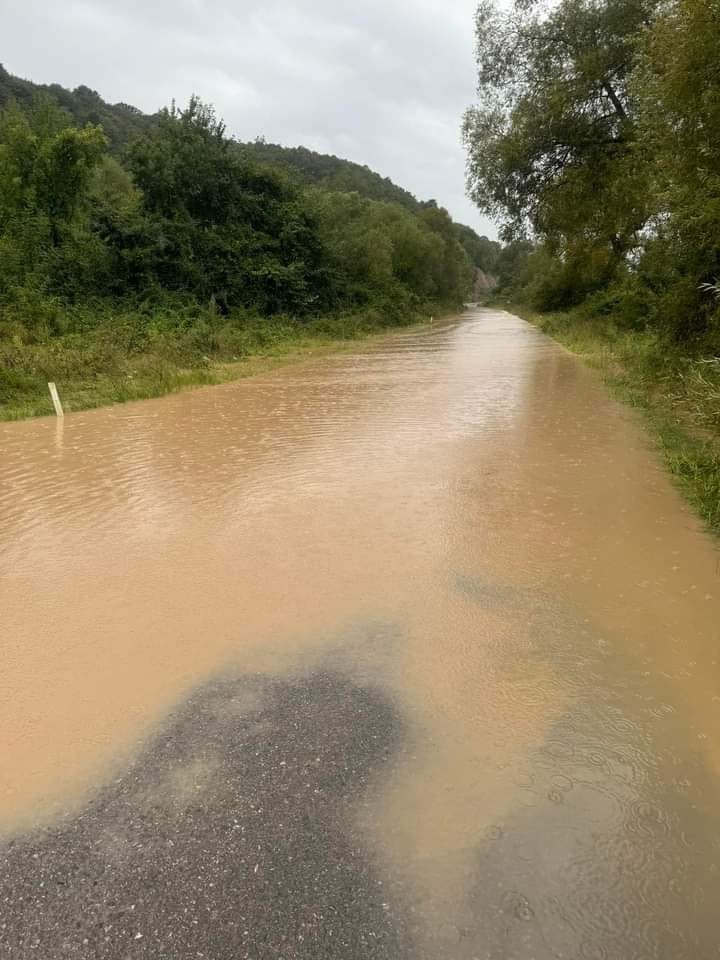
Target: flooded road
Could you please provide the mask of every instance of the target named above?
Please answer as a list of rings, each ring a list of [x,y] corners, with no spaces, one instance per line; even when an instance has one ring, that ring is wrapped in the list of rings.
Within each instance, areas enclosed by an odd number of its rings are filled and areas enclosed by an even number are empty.
[[[581,363],[522,321],[505,313],[481,309],[434,328],[398,334],[344,353],[238,383],[66,418],[0,425],[0,745],[0,956],[116,958],[380,958],[390,960],[720,958],[720,555],[666,478],[633,412],[616,404]]]

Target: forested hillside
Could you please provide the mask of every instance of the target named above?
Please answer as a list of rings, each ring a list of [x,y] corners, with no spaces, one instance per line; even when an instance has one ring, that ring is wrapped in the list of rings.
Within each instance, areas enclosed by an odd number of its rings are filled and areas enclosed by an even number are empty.
[[[54,86],[40,88],[2,72],[0,76],[0,398],[4,416],[47,410],[46,380],[60,381],[71,406],[171,389],[179,376],[203,379],[214,363],[266,350],[297,336],[361,332],[454,308],[472,292],[476,268],[495,256],[495,245],[456,223],[435,203],[423,204],[364,167],[305,151],[235,143],[212,108],[193,98],[185,110],[173,106],[150,118],[123,104],[109,105],[85,86],[70,92]]]
[[[628,397],[649,409],[663,426],[663,442],[677,472],[693,488],[707,518],[720,528],[720,140],[720,0],[562,0],[548,8],[483,0],[477,13],[478,103],[466,116],[465,132],[469,161],[469,188],[480,209],[502,221],[507,241],[496,268],[506,297],[541,313],[540,324],[612,371]],[[695,446],[677,439],[689,435]]]
[[[416,213],[422,206],[412,194],[366,167],[334,156],[321,154],[303,147],[290,148],[258,140],[254,142],[242,144],[241,149],[254,159],[264,163],[297,172],[306,181],[333,191],[356,192],[370,199],[397,203]]]
[[[299,177],[301,181],[329,192],[354,192],[368,199],[397,204],[416,214],[421,214],[423,210],[437,209],[435,200],[419,201],[409,192],[364,166],[334,156],[321,154],[303,147],[285,147],[258,140],[254,142],[237,145],[241,152],[252,159],[286,171]],[[455,235],[477,269],[489,274],[494,274],[502,244],[477,234],[470,226],[454,224]]]
[[[124,103],[108,104],[93,90],[85,86],[81,86],[71,91],[57,84],[41,85],[10,75],[0,63],[0,109],[5,107],[12,101],[29,111],[40,96],[46,95],[67,113],[68,122],[82,127],[89,123],[102,126],[104,134],[107,139],[109,152],[118,155],[135,139],[148,131],[153,122],[153,118],[144,114],[136,108]]]

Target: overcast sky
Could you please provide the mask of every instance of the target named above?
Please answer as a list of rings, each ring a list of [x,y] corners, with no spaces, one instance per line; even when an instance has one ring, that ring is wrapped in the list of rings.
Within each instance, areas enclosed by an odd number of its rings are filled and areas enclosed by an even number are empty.
[[[57,82],[70,88],[86,83],[109,101],[127,101],[150,113],[174,98],[182,103],[194,92],[215,105],[233,135],[245,141],[263,135],[268,141],[305,146],[364,163],[424,199],[435,197],[456,219],[494,236],[494,226],[483,219],[464,195],[464,157],[460,139],[461,115],[474,96],[473,19],[475,0],[134,0],[0,0],[3,39],[0,60],[10,72],[41,83]]]

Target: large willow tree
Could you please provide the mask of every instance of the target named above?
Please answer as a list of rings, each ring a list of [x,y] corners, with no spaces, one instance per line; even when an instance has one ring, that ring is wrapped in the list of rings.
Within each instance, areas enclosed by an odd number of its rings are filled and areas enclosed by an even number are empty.
[[[507,239],[530,233],[572,256],[573,249],[604,248],[609,260],[625,256],[648,215],[635,158],[636,113],[628,82],[634,65],[638,37],[650,19],[655,0],[564,0],[549,9],[519,2],[508,8],[493,0],[482,0],[476,16],[478,76],[478,102],[466,115],[464,131],[468,154],[468,189],[481,210],[502,221]]]

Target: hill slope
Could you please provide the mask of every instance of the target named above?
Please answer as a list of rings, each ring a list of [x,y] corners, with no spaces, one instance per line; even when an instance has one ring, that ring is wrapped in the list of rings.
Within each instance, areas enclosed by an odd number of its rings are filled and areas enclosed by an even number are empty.
[[[304,147],[286,147],[259,140],[252,143],[241,143],[242,150],[260,162],[289,169],[297,173],[307,182],[326,189],[341,192],[356,192],[367,198],[380,201],[397,203],[414,212],[418,211],[422,205],[410,192],[398,186],[390,179],[372,171],[369,167],[331,155],[321,154]]]
[[[88,123],[101,125],[108,139],[111,153],[121,155],[132,141],[146,133],[156,121],[156,117],[144,113],[137,108],[125,103],[109,104],[95,91],[84,85],[70,90],[56,84],[39,84],[11,75],[0,63],[0,109],[14,99],[24,108],[29,108],[39,95],[49,95],[68,113],[76,125],[83,126]],[[370,199],[397,203],[416,212],[422,206],[412,194],[365,166],[334,156],[321,154],[302,147],[289,147],[258,141],[237,144],[244,154],[264,164],[292,171],[308,183],[341,192],[355,192]]]
[[[0,108],[5,107],[9,101],[14,100],[28,110],[40,94],[49,95],[69,114],[75,124],[81,127],[88,123],[101,125],[109,142],[111,152],[118,155],[135,139],[147,132],[154,122],[152,116],[144,114],[137,108],[124,103],[110,104],[103,100],[97,92],[86,86],[81,86],[72,91],[57,84],[43,85],[13,76],[0,63]]]
[[[289,172],[294,178],[323,190],[341,193],[357,193],[366,199],[397,204],[415,214],[426,208],[436,206],[434,201],[421,202],[413,194],[364,165],[332,155],[322,154],[302,146],[287,147],[258,140],[253,142],[238,142],[237,147],[242,154],[256,163]],[[40,95],[50,96],[61,106],[75,125],[82,127],[89,123],[102,126],[108,140],[110,153],[122,159],[132,143],[150,131],[157,122],[157,115],[149,115],[126,103],[109,104],[95,91],[84,85],[71,90],[56,84],[39,84],[11,75],[0,63],[0,110],[12,100],[28,110]],[[456,224],[456,235],[475,267],[489,274],[493,273],[501,245],[480,236],[471,228]]]

